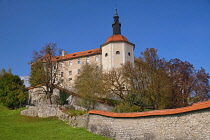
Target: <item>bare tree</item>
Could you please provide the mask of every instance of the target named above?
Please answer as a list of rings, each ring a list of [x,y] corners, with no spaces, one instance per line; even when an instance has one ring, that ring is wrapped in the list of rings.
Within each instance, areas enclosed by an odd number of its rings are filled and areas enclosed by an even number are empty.
[[[54,43],[49,43],[38,52],[39,51],[34,51],[33,59],[31,63],[31,73],[29,81],[31,85],[32,86],[36,86],[40,84],[43,84],[44,88],[43,89],[47,96],[47,99],[49,99],[49,103],[52,104],[52,100],[51,97],[53,93],[55,86],[58,86],[62,84],[63,80],[63,78],[60,71],[59,66],[62,59],[62,57],[60,56],[55,56],[57,55],[57,51],[56,44]]]

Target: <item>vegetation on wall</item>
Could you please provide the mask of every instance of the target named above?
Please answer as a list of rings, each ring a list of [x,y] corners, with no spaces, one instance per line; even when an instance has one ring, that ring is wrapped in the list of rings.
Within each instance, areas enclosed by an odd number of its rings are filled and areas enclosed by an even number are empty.
[[[60,105],[68,104],[68,101],[67,100],[70,95],[70,94],[64,91],[65,90],[61,90],[59,91],[60,99]]]

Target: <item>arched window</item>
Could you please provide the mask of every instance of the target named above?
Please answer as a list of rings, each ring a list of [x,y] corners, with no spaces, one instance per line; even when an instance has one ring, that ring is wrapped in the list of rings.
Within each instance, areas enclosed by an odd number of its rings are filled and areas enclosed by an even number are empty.
[[[105,53],[105,57],[109,56],[108,55],[108,53]]]
[[[132,53],[128,52],[128,56],[132,55],[130,54]]]
[[[116,54],[120,54],[120,51],[116,51]]]

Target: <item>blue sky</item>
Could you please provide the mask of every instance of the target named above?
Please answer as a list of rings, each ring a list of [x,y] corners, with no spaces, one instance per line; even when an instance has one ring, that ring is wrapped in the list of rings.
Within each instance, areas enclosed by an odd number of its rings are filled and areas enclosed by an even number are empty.
[[[0,0],[0,69],[4,68],[8,70],[9,66],[13,69],[13,73],[20,76],[29,75],[30,71],[30,67],[27,63],[32,59],[33,50],[39,50],[47,43],[57,43],[57,47],[65,50],[69,53],[77,52],[92,49],[99,48],[101,44],[105,43],[108,37],[112,35],[112,29],[111,24],[113,21],[114,10],[117,6],[122,26],[122,34],[131,42],[135,44],[135,56],[138,57],[141,51],[143,51],[147,48],[155,48],[159,50],[159,56],[167,59],[178,58],[183,61],[187,61],[194,65],[197,70],[201,67],[205,68],[208,73],[210,73],[210,0]]]

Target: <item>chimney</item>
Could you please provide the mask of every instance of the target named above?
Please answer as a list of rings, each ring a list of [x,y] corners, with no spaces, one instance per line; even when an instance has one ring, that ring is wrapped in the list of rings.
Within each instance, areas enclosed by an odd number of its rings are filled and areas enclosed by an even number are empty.
[[[66,51],[62,50],[62,56],[66,55]]]

